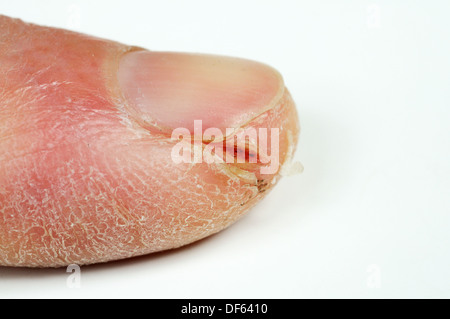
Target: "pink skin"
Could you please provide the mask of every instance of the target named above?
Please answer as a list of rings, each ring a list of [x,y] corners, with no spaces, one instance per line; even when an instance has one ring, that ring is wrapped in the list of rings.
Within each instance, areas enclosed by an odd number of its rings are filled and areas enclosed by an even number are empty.
[[[263,163],[199,164],[174,164],[170,153],[177,141],[171,140],[171,131],[179,126],[191,129],[195,120],[203,120],[205,130],[209,127],[244,129],[251,127],[280,128],[280,165],[293,154],[299,133],[298,120],[294,104],[278,73],[265,65],[245,60],[221,57],[167,53],[151,53],[145,50],[58,29],[30,25],[4,16],[0,16],[0,159],[0,265],[31,267],[57,267],[72,264],[82,265],[126,258],[182,246],[220,231],[241,217],[278,181],[279,172],[267,175],[259,173]],[[236,150],[249,153],[254,150]]]

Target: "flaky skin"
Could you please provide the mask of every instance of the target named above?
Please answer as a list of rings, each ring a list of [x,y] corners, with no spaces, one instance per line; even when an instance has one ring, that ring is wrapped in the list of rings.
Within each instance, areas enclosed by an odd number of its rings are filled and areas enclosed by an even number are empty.
[[[179,247],[213,234],[225,228],[240,218],[274,186],[280,177],[279,171],[269,175],[260,175],[258,168],[263,164],[189,163],[176,164],[171,159],[171,150],[176,142],[172,140],[170,134],[142,121],[121,92],[116,76],[120,58],[129,52],[142,49],[63,30],[32,25],[0,15],[0,145],[0,265],[26,267],[58,267],[74,264],[83,265],[121,259]],[[294,151],[299,132],[298,119],[294,103],[283,84],[281,97],[268,110],[242,125],[242,128],[276,127],[280,129],[280,164],[287,162]]]

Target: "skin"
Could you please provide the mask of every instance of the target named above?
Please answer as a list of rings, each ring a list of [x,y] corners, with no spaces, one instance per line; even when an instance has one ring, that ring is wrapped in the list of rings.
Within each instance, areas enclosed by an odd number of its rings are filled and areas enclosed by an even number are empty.
[[[281,165],[292,157],[299,134],[298,119],[294,103],[278,73],[267,66],[254,62],[232,58],[170,53],[150,53],[142,49],[63,30],[27,24],[19,20],[0,16],[0,162],[0,265],[27,267],[58,267],[74,264],[83,265],[121,259],[179,247],[216,233],[232,224],[263,198],[279,180],[281,167],[272,174],[261,174],[260,169],[265,163],[175,163],[171,157],[171,151],[178,141],[171,139],[171,132],[177,127],[185,127],[193,131],[193,120],[202,119],[205,127],[232,128],[236,137],[248,128],[280,128],[279,159]],[[259,157],[258,148],[236,148],[235,153]],[[200,148],[210,143],[197,134],[193,136],[192,144],[200,139]]]

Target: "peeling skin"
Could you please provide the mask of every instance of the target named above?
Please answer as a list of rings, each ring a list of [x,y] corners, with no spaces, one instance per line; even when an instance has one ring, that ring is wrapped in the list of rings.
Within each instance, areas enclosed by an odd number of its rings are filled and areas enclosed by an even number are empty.
[[[0,265],[27,267],[58,267],[74,264],[83,265],[121,259],[179,247],[213,234],[231,225],[267,194],[279,179],[279,171],[271,175],[260,175],[261,162],[253,164],[221,163],[175,164],[171,159],[171,150],[176,142],[170,139],[170,134],[145,121],[132,109],[119,88],[116,77],[120,58],[129,52],[142,49],[63,30],[37,26],[0,16],[0,134]],[[280,164],[284,163],[295,147],[299,132],[298,118],[292,98],[283,85],[282,94],[265,110],[238,128],[280,128]]]

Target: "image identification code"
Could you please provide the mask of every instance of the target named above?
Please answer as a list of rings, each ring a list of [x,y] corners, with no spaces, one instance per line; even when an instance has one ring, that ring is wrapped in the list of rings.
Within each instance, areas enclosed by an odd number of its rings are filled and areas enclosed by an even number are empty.
[[[267,304],[238,304],[240,303],[231,304],[227,303],[224,307],[213,305],[194,305],[188,302],[188,305],[183,305],[181,308],[181,314],[206,314],[213,317],[214,313],[239,314],[265,314],[268,312],[268,308]]]

